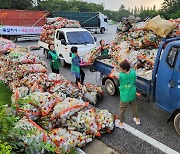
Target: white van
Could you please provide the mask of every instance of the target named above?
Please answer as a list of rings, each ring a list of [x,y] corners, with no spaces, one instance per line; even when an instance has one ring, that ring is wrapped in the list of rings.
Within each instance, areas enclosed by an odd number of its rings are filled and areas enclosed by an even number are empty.
[[[93,37],[88,30],[81,28],[62,28],[60,29],[56,29],[55,35],[54,42],[55,49],[59,56],[61,60],[61,64],[62,66],[66,66],[67,62],[69,64],[71,64],[71,52],[70,50],[72,46],[74,46],[78,47],[78,53],[82,60],[87,61],[87,59],[85,58],[88,53],[92,51],[92,49],[96,47],[96,38]],[[49,49],[48,48],[48,44],[44,42],[40,41],[39,40],[38,45],[43,48],[44,48],[44,53],[47,57]]]

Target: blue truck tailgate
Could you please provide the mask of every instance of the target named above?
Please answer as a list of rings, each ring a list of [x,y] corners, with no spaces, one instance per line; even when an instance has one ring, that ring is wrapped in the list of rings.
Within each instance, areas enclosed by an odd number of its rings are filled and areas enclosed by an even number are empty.
[[[151,80],[149,80],[139,76],[137,76],[136,86],[138,91],[140,91],[147,95],[150,95],[151,91]],[[114,67],[102,61],[98,60],[96,60],[91,67],[96,71],[103,73],[105,75],[106,75],[110,74],[112,70]]]

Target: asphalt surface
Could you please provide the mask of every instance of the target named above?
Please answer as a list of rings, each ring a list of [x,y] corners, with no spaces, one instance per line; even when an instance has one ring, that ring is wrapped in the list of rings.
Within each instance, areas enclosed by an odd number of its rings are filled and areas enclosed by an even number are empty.
[[[173,126],[173,122],[167,123],[166,122],[169,116],[169,114],[161,110],[152,102],[147,102],[146,100],[142,100],[138,99],[138,106],[141,122],[141,126],[136,126],[133,119],[130,108],[126,109],[125,122],[126,123],[131,126],[163,144],[176,151],[180,153],[180,136],[178,136]],[[160,154],[164,152],[162,152],[148,143],[136,137],[130,133],[123,129],[116,128],[110,133],[104,134],[98,139],[100,140],[120,153],[125,154]],[[109,96],[106,91],[104,86],[102,86],[99,77],[99,73],[91,73],[88,68],[83,68],[86,74],[85,83],[89,83],[99,85],[101,85],[105,92],[104,97],[100,99],[97,105],[100,109],[108,109],[111,113],[119,115],[119,95],[113,96]],[[92,34],[97,37],[99,43],[99,39],[103,39],[108,43],[112,42],[115,37],[116,25],[112,25],[109,30],[106,34]],[[27,47],[33,45],[37,45],[38,38],[32,40],[26,39],[27,40],[21,39],[16,43],[22,46]],[[70,70],[70,66],[60,68],[60,73],[64,76],[71,81],[75,81],[75,78],[71,76]],[[43,54],[42,50],[36,50],[32,51],[39,54],[39,55],[45,62],[49,63]]]

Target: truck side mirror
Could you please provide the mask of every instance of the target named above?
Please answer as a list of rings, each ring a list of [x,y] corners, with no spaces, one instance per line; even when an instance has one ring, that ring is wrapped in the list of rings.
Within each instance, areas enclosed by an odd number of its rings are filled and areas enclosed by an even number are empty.
[[[94,37],[95,42],[98,40],[96,39],[98,38]]]
[[[65,40],[66,39],[61,39],[61,44],[66,46],[67,44]]]

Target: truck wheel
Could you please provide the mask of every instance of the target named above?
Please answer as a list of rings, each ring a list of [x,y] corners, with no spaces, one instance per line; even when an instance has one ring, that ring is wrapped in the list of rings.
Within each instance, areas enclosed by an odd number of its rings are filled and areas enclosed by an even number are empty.
[[[67,65],[67,64],[64,59],[60,59],[61,65],[61,66],[66,67]],[[61,58],[65,58],[61,55],[60,56]]]
[[[174,121],[174,126],[178,134],[180,135],[180,113],[179,113],[175,116]]]
[[[17,37],[15,36],[9,36],[8,39],[14,42],[17,42]]]
[[[105,82],[105,86],[108,93],[108,94],[112,96],[115,95],[116,91],[116,88],[114,83],[111,79],[107,79]]]
[[[105,28],[103,26],[100,30],[100,31],[103,35],[105,32]]]

